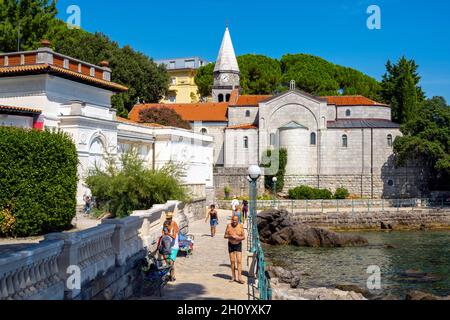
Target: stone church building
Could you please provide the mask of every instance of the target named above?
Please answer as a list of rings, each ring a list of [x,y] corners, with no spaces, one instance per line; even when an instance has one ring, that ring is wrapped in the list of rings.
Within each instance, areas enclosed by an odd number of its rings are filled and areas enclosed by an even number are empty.
[[[228,28],[227,27],[214,70],[214,83],[212,91],[213,102],[193,104],[172,104],[164,106],[172,108],[186,120],[191,122],[196,131],[214,138],[215,185],[217,195],[222,194],[224,186],[229,186],[237,195],[247,191],[246,170],[250,165],[265,163],[263,156],[267,150],[287,149],[288,155],[285,183],[286,190],[301,185],[323,188],[327,188],[333,191],[340,187],[345,187],[353,194],[365,197],[378,198],[383,197],[387,198],[416,195],[418,191],[413,168],[394,168],[393,143],[397,137],[401,135],[400,126],[392,121],[390,106],[372,100],[362,96],[334,96],[318,97],[295,89],[295,82],[292,83],[289,91],[274,96],[264,95],[240,95],[240,71]],[[162,104],[135,105],[130,115],[131,120],[139,121],[141,109],[156,108]]]

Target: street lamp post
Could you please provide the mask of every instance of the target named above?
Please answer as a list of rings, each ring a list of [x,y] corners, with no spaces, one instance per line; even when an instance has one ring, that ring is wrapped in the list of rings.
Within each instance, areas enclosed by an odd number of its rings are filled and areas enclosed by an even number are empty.
[[[251,248],[252,252],[256,252],[257,248],[256,249],[256,244],[255,237],[258,233],[257,226],[257,182],[261,175],[261,167],[254,165],[248,168],[248,172],[250,180],[250,208],[251,226],[251,230],[248,231],[252,233],[252,239]]]
[[[278,181],[277,177],[273,177],[272,181],[273,183],[273,207],[276,207],[277,187],[277,181]]]

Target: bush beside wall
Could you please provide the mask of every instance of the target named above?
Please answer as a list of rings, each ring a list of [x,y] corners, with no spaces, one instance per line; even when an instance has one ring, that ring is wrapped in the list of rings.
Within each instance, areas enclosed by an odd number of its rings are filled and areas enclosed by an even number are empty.
[[[13,218],[5,214],[0,215],[0,222],[3,226],[0,237],[10,236],[17,237],[37,236],[48,233],[64,231],[71,228],[71,223],[76,213],[77,172],[78,158],[75,145],[67,134],[61,132],[39,131],[32,131],[15,128],[0,127],[0,212],[6,213],[11,211]]]

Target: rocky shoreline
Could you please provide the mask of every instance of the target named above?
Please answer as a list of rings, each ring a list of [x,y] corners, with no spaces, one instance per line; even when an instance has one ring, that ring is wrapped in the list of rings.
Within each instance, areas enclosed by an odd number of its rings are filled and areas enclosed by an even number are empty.
[[[267,272],[270,277],[270,281],[272,290],[272,300],[278,300],[287,301],[291,300],[295,301],[308,300],[327,300],[340,301],[338,300],[355,301],[380,300],[379,298],[375,298],[370,291],[351,284],[345,284],[337,285],[333,288],[327,288],[323,287],[306,289],[301,287],[301,283],[302,273],[298,271],[290,271],[278,266],[271,266],[267,268]],[[404,298],[389,296],[382,298],[382,300],[401,300],[418,301],[423,300],[450,301],[450,296],[445,297],[441,297],[425,292],[414,290],[408,293]]]
[[[358,236],[341,234],[330,231],[325,229],[312,227],[299,223],[293,221],[288,211],[284,210],[269,209],[259,214],[257,223],[261,241],[264,243],[272,245],[289,245],[309,247],[341,247],[368,246],[368,241],[362,237]]]
[[[258,227],[261,241],[266,244],[274,246],[292,246],[322,248],[347,247],[364,247],[369,245],[368,240],[360,236],[342,234],[320,228],[312,227],[294,220],[286,210],[270,209],[258,214]],[[303,278],[309,275],[296,270],[288,270],[280,266],[269,266],[266,271],[271,281],[273,300],[400,300],[450,300],[450,297],[439,297],[429,293],[418,291],[410,291],[403,297],[382,296],[380,292],[372,292],[367,289],[359,287],[353,284],[335,284],[330,287],[310,288],[302,287]],[[426,273],[419,270],[407,270],[400,276],[406,281],[412,280],[416,282],[434,282],[439,281],[439,277],[435,275]],[[397,249],[394,245],[385,244],[384,249]]]

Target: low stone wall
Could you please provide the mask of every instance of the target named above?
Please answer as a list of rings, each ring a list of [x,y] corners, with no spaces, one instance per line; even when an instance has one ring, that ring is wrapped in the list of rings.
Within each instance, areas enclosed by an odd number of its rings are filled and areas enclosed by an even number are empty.
[[[205,199],[198,199],[189,204],[183,204],[177,201],[171,201],[164,205],[155,205],[151,210],[135,212],[131,217],[119,220],[106,220],[98,227],[75,233],[59,233],[47,235],[44,241],[37,245],[21,251],[0,256],[0,300],[117,300],[130,298],[136,294],[141,287],[139,264],[140,260],[150,251],[155,249],[157,241],[161,233],[161,228],[166,212],[174,212],[176,220],[184,232],[188,231],[189,222],[204,218],[206,203]]]
[[[337,175],[306,175],[302,176],[298,175],[289,175],[285,176],[285,186],[284,191],[287,192],[291,189],[303,185],[315,188],[327,189],[333,192],[338,188],[343,187],[349,190],[349,193],[363,197],[386,198],[394,198],[408,195],[408,197],[416,197],[420,196],[420,180],[417,175],[411,174],[407,174],[373,175],[368,174],[360,175],[362,174],[346,175],[341,174]]]
[[[427,207],[427,199],[393,199],[389,200],[381,199],[359,199],[357,200],[275,200],[257,200],[257,206],[258,210],[263,210],[269,208],[275,207],[279,209],[284,209],[293,212],[307,212],[344,211],[367,212],[389,209],[403,210],[406,208],[422,208]],[[231,200],[217,200],[216,203],[220,209],[231,210]]]
[[[405,230],[432,229],[437,229],[441,228],[450,229],[450,209],[417,209],[404,211],[390,210],[366,213],[294,213],[293,218],[296,222],[303,223],[315,227],[325,228],[337,231],[360,230]]]
[[[241,197],[248,196],[249,192],[249,181],[247,180],[248,174],[248,168],[235,168],[215,167],[214,170],[214,183],[215,193],[216,199],[221,199],[225,198],[224,190],[225,186],[229,188],[231,192],[229,196],[231,197],[236,196]],[[258,192],[263,193],[265,188],[264,187],[264,179],[258,179]]]

